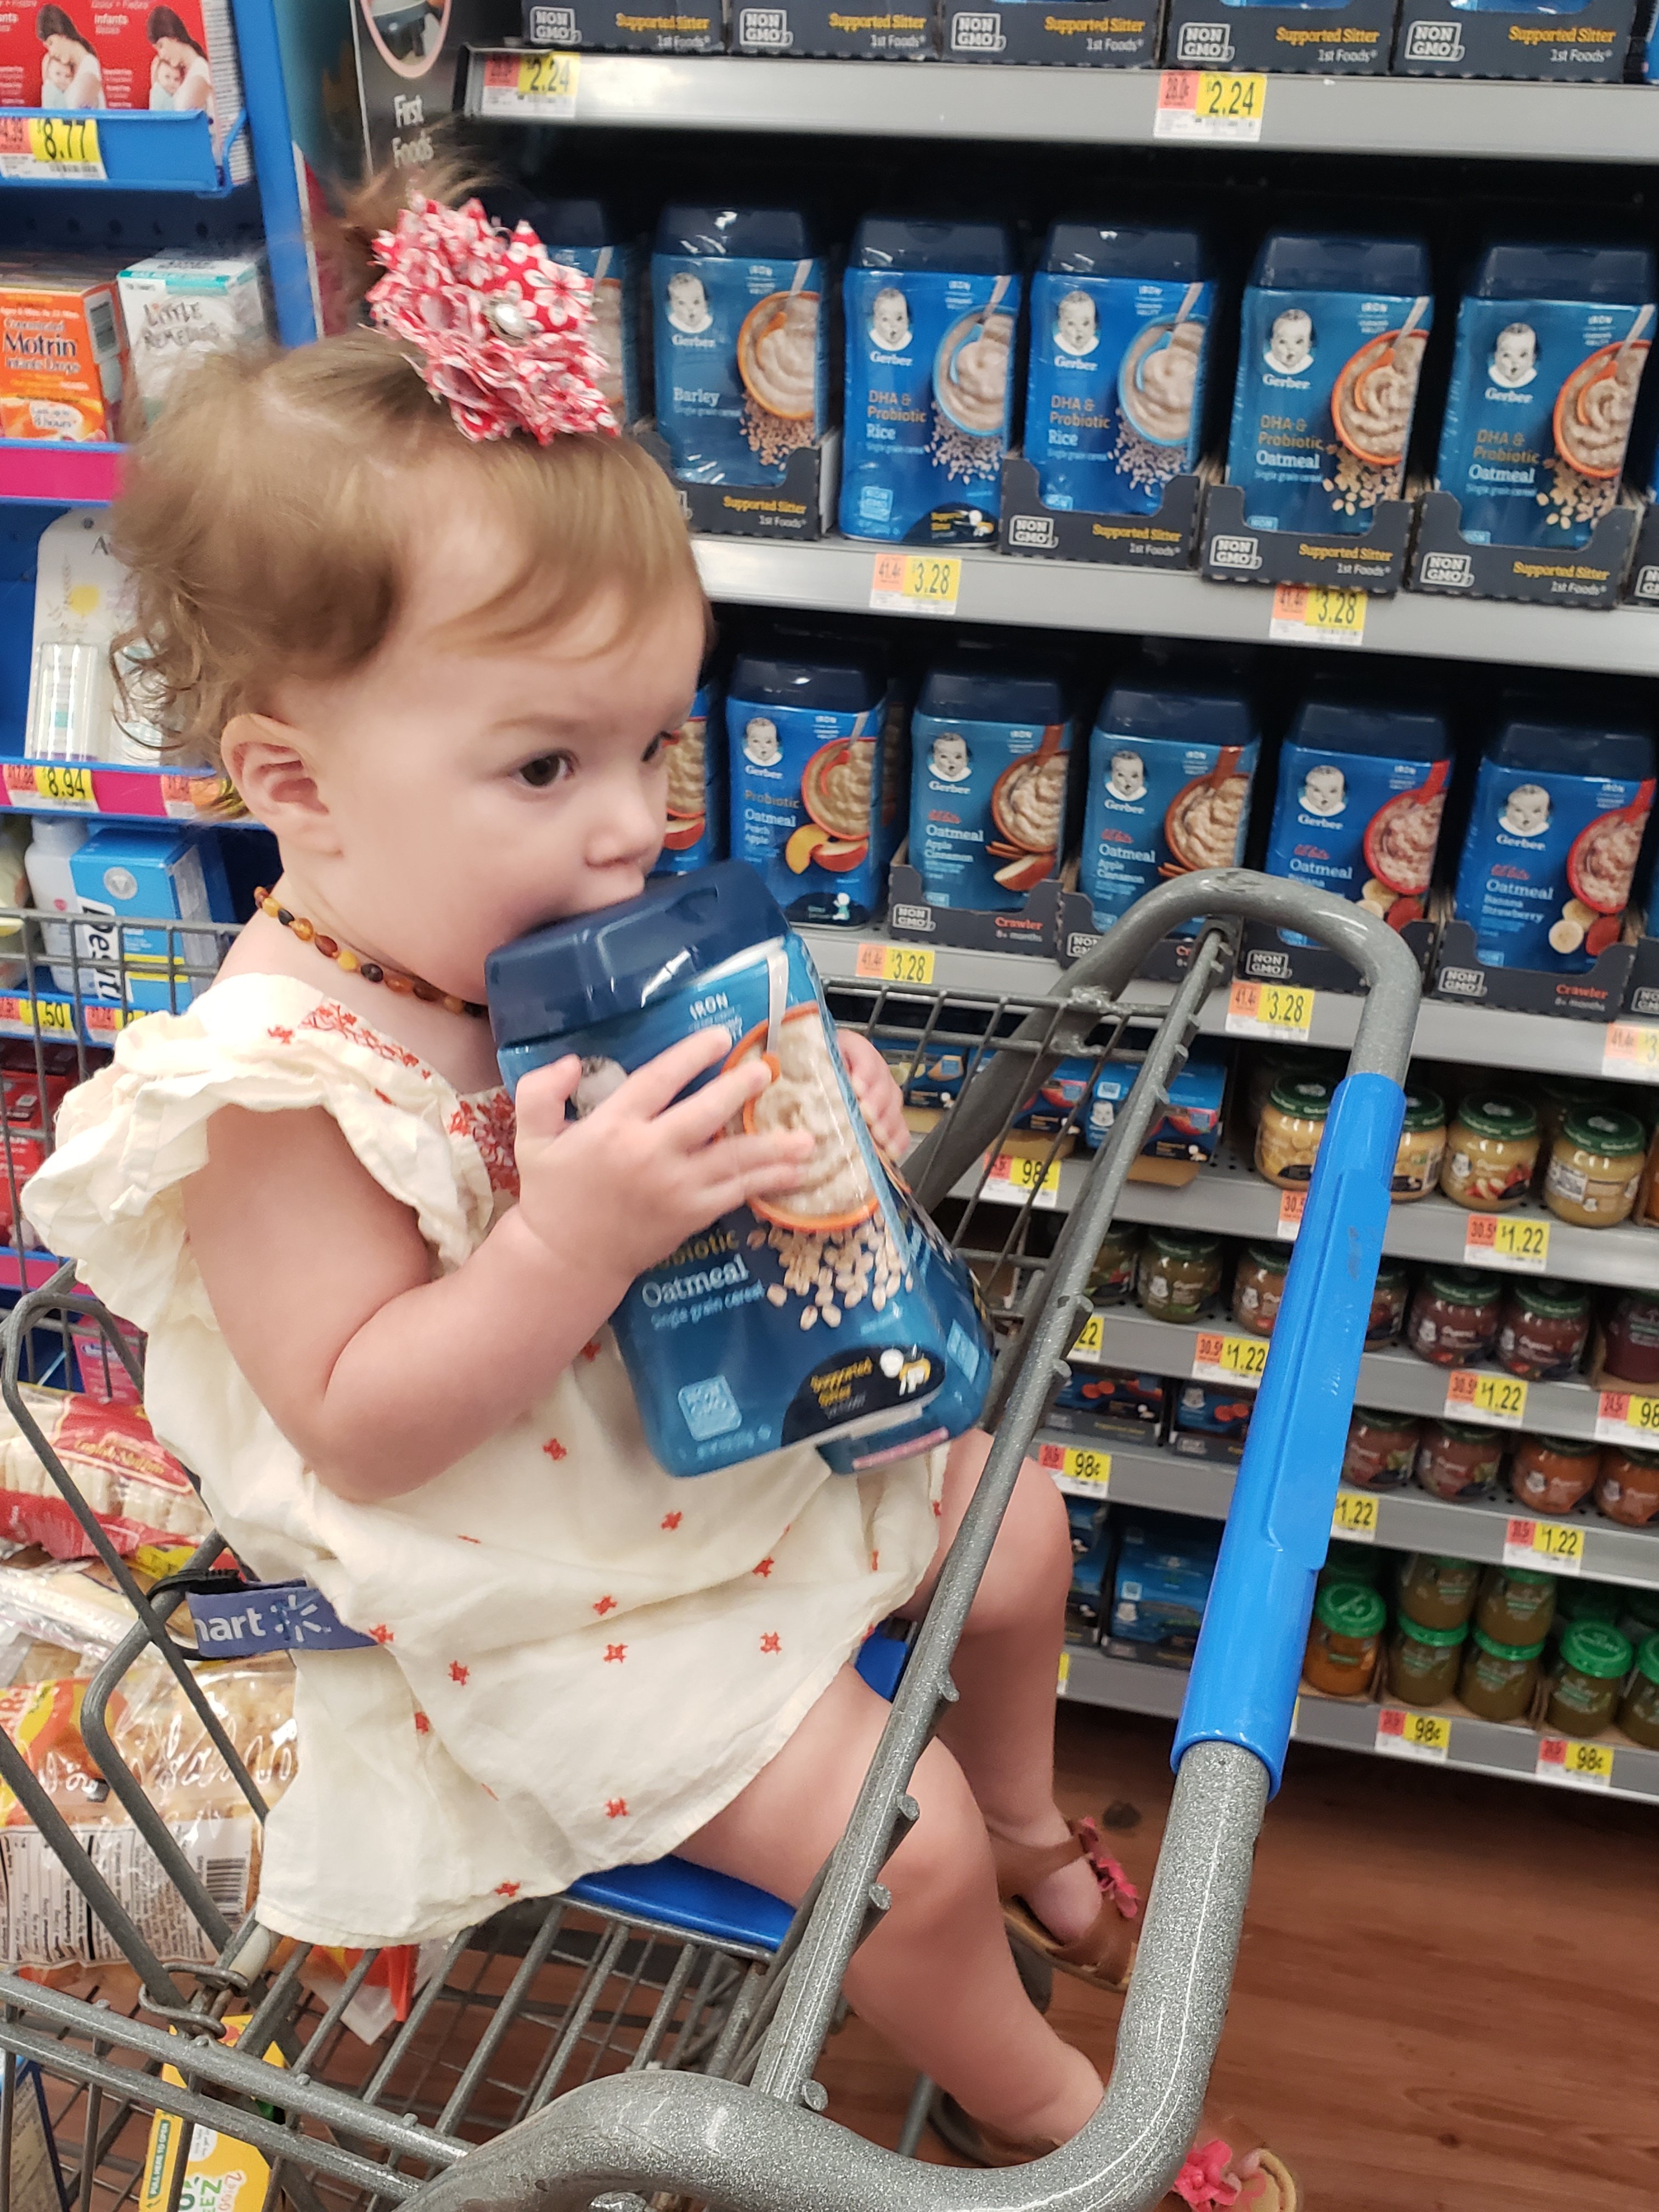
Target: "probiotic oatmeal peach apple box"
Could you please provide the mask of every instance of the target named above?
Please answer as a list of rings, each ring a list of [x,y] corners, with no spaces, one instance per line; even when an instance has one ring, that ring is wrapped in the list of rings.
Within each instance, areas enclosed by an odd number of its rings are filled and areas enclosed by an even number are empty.
[[[115,440],[127,366],[127,350],[112,274],[75,264],[0,263],[0,434],[8,438],[80,441]]]

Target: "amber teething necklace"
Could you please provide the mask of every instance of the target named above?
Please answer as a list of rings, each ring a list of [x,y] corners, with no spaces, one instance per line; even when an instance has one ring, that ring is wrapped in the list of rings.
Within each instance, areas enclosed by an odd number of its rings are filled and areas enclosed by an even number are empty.
[[[282,925],[348,973],[356,974],[370,983],[381,984],[396,994],[411,995],[422,1002],[437,1005],[453,1013],[480,1018],[488,1018],[488,1006],[443,991],[426,981],[365,957],[317,930],[313,923],[283,907],[267,889],[257,888],[255,896],[258,909]]]

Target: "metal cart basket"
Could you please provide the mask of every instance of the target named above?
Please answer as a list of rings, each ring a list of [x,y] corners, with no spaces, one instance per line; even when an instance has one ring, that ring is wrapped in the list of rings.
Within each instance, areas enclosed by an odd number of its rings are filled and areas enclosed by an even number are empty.
[[[112,1705],[137,1668],[166,1667],[258,1820],[265,1806],[194,1668],[183,1596],[213,1587],[218,1537],[145,1595],[40,1428],[23,1385],[42,1333],[89,1316],[136,1385],[133,1349],[67,1267],[19,1302],[4,1327],[4,1401],[137,1617],[83,1694],[81,1733],[100,1773],[152,1853],[189,1942],[167,1949],[106,1877],[94,1835],[68,1822],[12,1738],[0,1730],[0,1777],[76,1887],[93,1966],[72,1990],[0,1972],[0,2212],[61,2203],[76,2212],[206,2212],[185,2194],[187,2160],[157,2160],[152,2129],[210,2129],[261,2155],[264,2202],[459,2212],[462,2206],[632,2209],[679,2199],[749,2212],[1047,2207],[1139,2212],[1165,2190],[1191,2142],[1227,2003],[1255,1837],[1281,1770],[1316,1577],[1322,1560],[1385,1221],[1419,979],[1399,939],[1365,909],[1243,871],[1194,873],[1152,890],[1043,999],[927,993],[900,984],[832,986],[835,1011],[904,1065],[946,1057],[963,1072],[957,1097],[906,1164],[917,1190],[975,1268],[1002,1344],[984,1422],[995,1437],[981,1480],[907,1656],[879,1747],[843,1837],[800,1910],[673,1861],[586,1880],[563,1898],[519,1903],[447,1944],[397,2025],[370,2046],[346,2031],[347,2011],[397,1960],[368,1952],[319,1986],[308,1950],[231,1917],[116,1746]],[[1021,1465],[1086,1316],[1093,1257],[1244,918],[1297,931],[1346,957],[1368,986],[1354,1049],[1319,1152],[1176,1738],[1176,1784],[1104,2102],[1078,2138],[1036,2164],[988,2173],[917,2164],[832,2124],[814,2073],[851,1953],[887,1907],[882,1866],[916,1812],[907,1785],[951,1686],[951,1657]],[[1097,1064],[1110,1054],[1139,1056],[1139,1073],[1066,1218],[1038,1209],[1042,1161],[1023,1201],[988,1197],[988,1175],[1017,1115],[1063,1060]],[[1161,1018],[1121,1003],[1146,954],[1173,926],[1202,919],[1184,976]],[[1049,1141],[1057,1158],[1087,1102],[1086,1087]],[[54,2155],[63,2195],[39,2189]]]

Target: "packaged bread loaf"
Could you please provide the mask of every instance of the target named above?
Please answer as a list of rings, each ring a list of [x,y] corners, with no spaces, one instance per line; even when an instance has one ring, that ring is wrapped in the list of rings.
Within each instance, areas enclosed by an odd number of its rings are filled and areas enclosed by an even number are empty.
[[[83,1498],[121,1553],[127,1556],[146,1544],[202,1539],[209,1531],[210,1519],[182,1467],[157,1441],[141,1408],[82,1395],[28,1389],[23,1393],[30,1411]],[[0,1536],[40,1547],[59,1559],[84,1556],[91,1549],[86,1533],[36,1451],[7,1415],[7,1434],[0,1435]]]

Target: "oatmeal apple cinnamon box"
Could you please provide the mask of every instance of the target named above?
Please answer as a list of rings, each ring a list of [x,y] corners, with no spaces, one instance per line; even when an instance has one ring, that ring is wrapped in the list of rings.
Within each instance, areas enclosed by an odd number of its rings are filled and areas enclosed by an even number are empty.
[[[1064,836],[1073,730],[1063,685],[1054,677],[965,650],[926,675],[913,718],[909,857],[932,905],[981,912],[1012,911],[1022,906],[1029,891],[1056,873]]]

